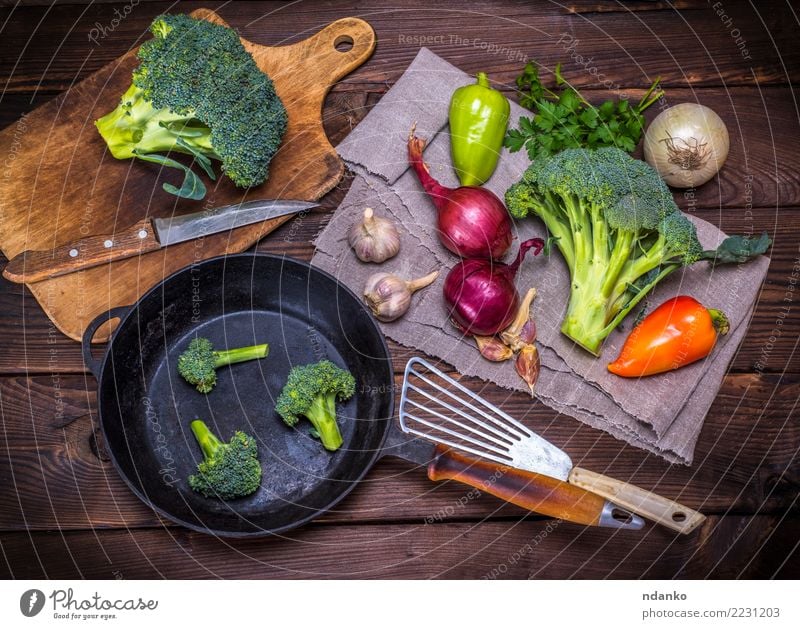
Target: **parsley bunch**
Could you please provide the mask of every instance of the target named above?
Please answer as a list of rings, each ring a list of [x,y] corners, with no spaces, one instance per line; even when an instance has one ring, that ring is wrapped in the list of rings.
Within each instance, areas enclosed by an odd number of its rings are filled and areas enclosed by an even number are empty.
[[[530,61],[516,80],[520,105],[536,113],[533,118],[521,117],[519,121],[519,129],[509,129],[503,143],[513,153],[525,147],[531,160],[548,156],[569,148],[597,148],[613,146],[632,153],[641,138],[645,121],[642,112],[663,96],[663,90],[657,89],[660,79],[658,77],[635,107],[624,99],[618,101],[608,100],[596,107],[590,103],[575,89],[569,86],[561,74],[561,63],[555,67],[555,76],[558,93],[546,88],[540,80],[537,67]]]

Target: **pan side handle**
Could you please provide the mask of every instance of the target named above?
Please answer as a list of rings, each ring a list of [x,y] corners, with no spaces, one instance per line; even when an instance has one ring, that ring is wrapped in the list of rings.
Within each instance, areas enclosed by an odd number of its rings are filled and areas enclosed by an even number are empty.
[[[85,366],[91,371],[95,378],[99,379],[102,362],[103,358],[95,358],[92,353],[91,342],[98,328],[108,321],[115,319],[122,319],[130,310],[131,306],[122,306],[113,308],[95,317],[88,325],[84,331],[82,337],[82,354]]]

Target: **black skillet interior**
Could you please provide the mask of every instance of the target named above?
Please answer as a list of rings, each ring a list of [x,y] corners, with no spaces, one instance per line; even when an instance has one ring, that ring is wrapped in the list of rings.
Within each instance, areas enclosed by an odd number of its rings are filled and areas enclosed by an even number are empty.
[[[122,476],[142,499],[168,518],[189,527],[221,535],[255,535],[286,530],[304,523],[331,507],[349,492],[376,459],[389,429],[393,406],[393,374],[384,337],[358,298],[329,275],[298,261],[269,255],[243,254],[203,261],[172,276],[145,295],[121,322],[102,366],[99,397],[102,425],[110,454]],[[309,435],[310,424],[303,420],[294,428],[287,427],[273,409],[291,366],[325,359],[349,369],[357,379],[356,395],[338,410],[344,445],[331,454]],[[262,488],[252,496],[228,502],[203,498],[188,488],[187,480],[202,456],[188,425],[194,418],[203,418],[224,441],[238,428],[257,437],[263,470]],[[219,370],[216,388],[208,396],[199,393],[176,373],[177,356],[197,334],[209,338],[218,349],[270,343],[268,358]]]

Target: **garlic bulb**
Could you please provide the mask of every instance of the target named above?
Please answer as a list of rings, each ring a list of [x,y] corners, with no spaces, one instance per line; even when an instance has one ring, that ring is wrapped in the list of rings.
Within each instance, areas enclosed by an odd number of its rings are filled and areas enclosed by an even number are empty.
[[[656,117],[647,129],[644,139],[644,156],[646,161],[658,172],[668,185],[679,188],[687,188],[699,186],[711,179],[723,165],[728,155],[730,143],[728,132],[724,123],[716,113],[708,107],[695,103],[683,103],[665,110]]]
[[[348,234],[348,240],[356,255],[361,261],[380,263],[396,255],[400,248],[400,240],[398,230],[392,222],[384,218],[376,217],[372,209],[367,207],[364,212],[363,221],[353,224]]]
[[[402,316],[409,309],[412,293],[431,284],[438,276],[439,272],[435,271],[428,275],[414,280],[408,281],[388,273],[376,273],[368,278],[364,291],[364,299],[377,319],[383,322],[391,322]]]

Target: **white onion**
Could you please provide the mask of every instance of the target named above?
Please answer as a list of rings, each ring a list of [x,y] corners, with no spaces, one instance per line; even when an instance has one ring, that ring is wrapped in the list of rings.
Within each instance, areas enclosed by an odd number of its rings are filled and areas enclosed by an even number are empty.
[[[662,177],[668,185],[680,188],[696,187],[708,181],[720,170],[728,155],[730,143],[727,129],[721,118],[711,108],[695,103],[683,103],[665,110],[656,117],[647,129],[644,139],[644,158]]]

